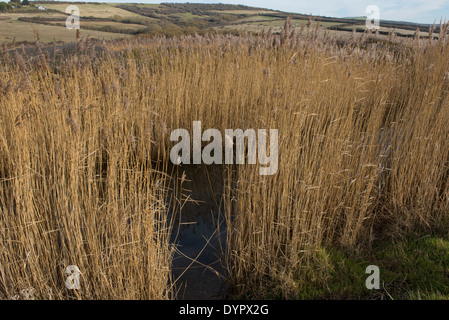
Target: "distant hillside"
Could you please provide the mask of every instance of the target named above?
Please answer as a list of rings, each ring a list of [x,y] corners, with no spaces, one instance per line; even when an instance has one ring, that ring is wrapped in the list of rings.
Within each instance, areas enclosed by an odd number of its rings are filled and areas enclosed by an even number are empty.
[[[237,33],[244,32],[257,33],[271,28],[273,32],[279,32],[283,26],[287,16],[291,16],[295,27],[302,27],[307,25],[315,27],[320,23],[320,28],[332,30],[336,32],[366,32],[364,17],[345,18],[319,17],[240,5],[220,4],[195,4],[191,3],[179,4],[170,3],[152,4],[107,3],[44,1],[34,1],[28,6],[22,6],[0,13],[0,42],[5,43],[11,42],[34,41],[38,35],[40,42],[64,42],[73,41],[75,36],[75,30],[67,30],[66,25],[66,20],[68,16],[65,12],[68,5],[73,4],[79,7],[81,19],[80,23],[82,35],[88,35],[94,38],[109,39],[128,37],[135,35],[158,35],[163,34],[169,36],[188,34],[214,32]],[[380,34],[388,34],[393,31],[399,36],[412,36],[417,28],[424,32],[420,35],[425,36],[429,26],[405,22],[381,21]]]

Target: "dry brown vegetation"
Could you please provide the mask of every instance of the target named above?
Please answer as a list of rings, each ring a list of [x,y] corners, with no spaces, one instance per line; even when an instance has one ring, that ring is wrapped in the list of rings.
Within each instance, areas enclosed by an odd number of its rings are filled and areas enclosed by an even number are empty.
[[[365,35],[342,39],[318,30],[303,28],[299,34],[287,24],[280,36],[268,32],[258,37],[213,35],[172,38],[146,38],[104,43],[104,52],[95,51],[93,43],[80,42],[72,55],[49,59],[46,55],[23,55],[20,50],[4,51],[0,74],[0,293],[5,298],[10,298],[25,288],[34,287],[38,298],[60,298],[85,298],[165,299],[173,297],[170,275],[170,264],[173,248],[169,242],[172,222],[168,217],[169,206],[182,206],[179,199],[167,198],[169,188],[180,182],[168,165],[170,131],[176,128],[191,129],[192,121],[202,121],[203,128],[279,129],[279,172],[273,176],[259,176],[258,165],[223,166],[226,191],[223,198],[226,209],[228,239],[223,261],[228,271],[228,280],[236,295],[265,298],[276,292],[283,298],[295,298],[298,290],[297,280],[312,264],[321,247],[332,246],[354,250],[366,250],[375,240],[411,234],[419,230],[437,230],[446,233],[449,207],[448,165],[449,159],[449,105],[447,94],[449,83],[448,46],[443,36],[439,41],[383,38]],[[82,289],[74,292],[65,289],[65,266],[77,264],[82,272]]]

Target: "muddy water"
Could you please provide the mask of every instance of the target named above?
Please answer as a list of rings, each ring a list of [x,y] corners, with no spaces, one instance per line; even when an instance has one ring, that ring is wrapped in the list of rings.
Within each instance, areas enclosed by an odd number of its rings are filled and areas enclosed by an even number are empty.
[[[220,260],[221,254],[225,245],[225,223],[221,201],[223,193],[223,166],[191,166],[177,166],[175,170],[178,182],[185,173],[185,179],[182,185],[182,191],[178,189],[177,195],[181,192],[185,196],[189,196],[192,200],[185,203],[180,212],[177,213],[172,237],[172,241],[177,247],[172,266],[173,279],[176,279],[175,286],[177,293],[177,299],[198,300],[221,299],[226,291],[225,276]]]

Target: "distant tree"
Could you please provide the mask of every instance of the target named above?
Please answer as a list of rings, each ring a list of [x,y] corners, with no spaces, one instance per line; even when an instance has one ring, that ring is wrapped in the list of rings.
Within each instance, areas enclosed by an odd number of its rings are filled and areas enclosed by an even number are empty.
[[[11,8],[11,4],[9,3],[4,2],[0,2],[0,12],[2,12],[9,11]]]
[[[9,1],[13,4],[19,4],[20,6],[21,2],[20,0],[11,0]]]
[[[30,4],[29,0],[23,0],[22,3],[22,5],[30,5]]]

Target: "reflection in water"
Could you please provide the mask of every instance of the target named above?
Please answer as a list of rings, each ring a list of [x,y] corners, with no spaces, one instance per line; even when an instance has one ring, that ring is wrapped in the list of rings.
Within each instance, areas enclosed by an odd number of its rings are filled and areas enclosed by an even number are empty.
[[[175,168],[175,176],[182,177],[185,173],[185,180],[182,186],[182,193],[184,197],[189,196],[190,200],[183,205],[181,212],[177,216],[171,241],[176,244],[178,249],[174,256],[172,268],[173,272],[173,279],[177,279],[175,287],[178,299],[219,299],[223,296],[225,289],[224,271],[221,266],[220,259],[222,248],[225,244],[225,226],[221,201],[223,193],[223,166],[182,165]]]

